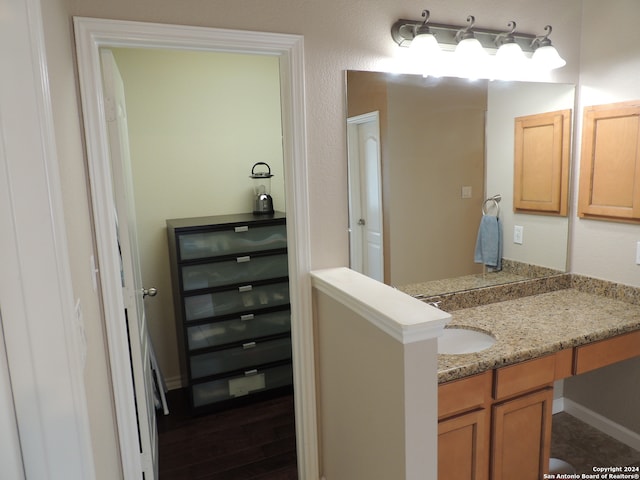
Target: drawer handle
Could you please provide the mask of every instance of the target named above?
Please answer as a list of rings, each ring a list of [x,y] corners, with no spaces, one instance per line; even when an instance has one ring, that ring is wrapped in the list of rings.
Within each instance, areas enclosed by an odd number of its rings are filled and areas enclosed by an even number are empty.
[[[245,371],[244,374],[246,376],[250,376],[255,375],[259,372],[258,371],[257,369],[253,369],[251,370]]]
[[[250,229],[249,228],[248,226],[237,226],[239,227],[235,227],[234,230],[237,233],[246,232]]]
[[[237,263],[245,263],[250,261],[251,259],[251,257],[249,256],[242,256],[236,258]]]
[[[242,286],[238,287],[238,291],[241,292],[248,292],[252,291],[252,285],[244,285],[246,286]]]
[[[256,346],[256,342],[249,342],[242,345],[243,349],[247,350],[248,349],[255,348]]]
[[[244,314],[246,315],[241,315],[240,318],[241,321],[246,321],[253,320],[255,316],[254,314]]]

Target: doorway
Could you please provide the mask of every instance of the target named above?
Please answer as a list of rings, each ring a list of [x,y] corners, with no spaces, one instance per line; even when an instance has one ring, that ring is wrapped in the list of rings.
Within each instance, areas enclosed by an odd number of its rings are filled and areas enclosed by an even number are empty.
[[[380,282],[384,282],[383,214],[382,201],[382,175],[379,112],[375,111],[347,119],[349,190],[349,214],[350,262],[351,268]]]
[[[99,49],[116,47],[237,52],[276,56],[280,59],[285,194],[288,201],[287,215],[289,219],[288,237],[291,286],[292,332],[298,467],[300,478],[317,478],[318,472],[312,329],[311,321],[308,207],[305,185],[307,179],[305,154],[303,73],[301,36],[244,32],[214,29],[75,18],[76,37],[82,101],[84,115],[91,187],[104,306],[118,430],[125,478],[139,478],[135,403],[131,385],[131,366],[126,355],[126,333],[120,323],[112,320],[120,317],[122,303],[117,249],[112,204],[113,185],[104,122],[104,101],[100,76]]]

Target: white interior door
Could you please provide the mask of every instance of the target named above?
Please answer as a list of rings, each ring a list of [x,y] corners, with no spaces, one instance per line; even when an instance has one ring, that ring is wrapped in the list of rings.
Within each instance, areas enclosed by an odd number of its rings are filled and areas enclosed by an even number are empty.
[[[380,139],[379,116],[378,112],[373,112],[348,119],[349,163],[350,242],[351,268],[379,281],[384,281],[383,226]]]
[[[129,151],[124,85],[111,50],[103,49],[101,53],[102,71],[104,85],[105,113],[107,122],[112,168],[114,207],[116,211],[118,240],[122,263],[122,284],[126,318],[129,337],[129,346],[133,376],[141,454],[141,462],[142,476],[145,480],[158,479],[158,447],[154,392],[154,374],[151,361],[152,351],[147,327],[144,304],[145,289],[142,283],[137,237],[134,194]]]

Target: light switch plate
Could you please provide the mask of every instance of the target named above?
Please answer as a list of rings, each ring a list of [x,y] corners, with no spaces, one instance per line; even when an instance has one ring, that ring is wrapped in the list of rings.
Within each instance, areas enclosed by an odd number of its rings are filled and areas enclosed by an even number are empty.
[[[514,243],[519,244],[523,244],[523,226],[515,225],[514,228],[514,234],[513,239]]]
[[[461,193],[461,197],[464,198],[471,198],[472,196],[472,187],[470,186],[462,186]]]
[[[636,264],[639,265],[640,265],[640,241],[637,242],[636,255]]]

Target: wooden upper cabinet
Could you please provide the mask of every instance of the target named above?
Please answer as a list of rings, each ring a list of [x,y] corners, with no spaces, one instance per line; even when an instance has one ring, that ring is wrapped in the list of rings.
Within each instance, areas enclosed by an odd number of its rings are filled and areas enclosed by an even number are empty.
[[[640,101],[618,103],[587,107],[584,111],[579,191],[579,205],[578,212],[580,217],[617,221],[640,222]]]
[[[571,109],[514,118],[515,119],[514,212],[567,216],[568,201],[571,125]]]

